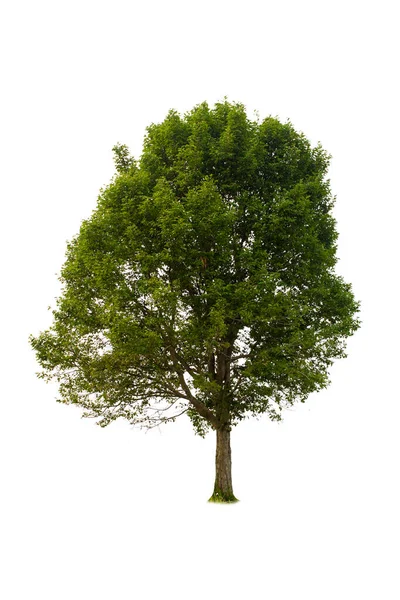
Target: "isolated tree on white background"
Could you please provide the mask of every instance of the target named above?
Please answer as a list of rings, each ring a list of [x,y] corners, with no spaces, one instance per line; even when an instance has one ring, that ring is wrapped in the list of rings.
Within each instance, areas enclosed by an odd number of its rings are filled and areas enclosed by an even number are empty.
[[[334,359],[345,357],[345,340],[360,326],[355,314],[360,310],[348,283],[335,273],[337,232],[332,214],[333,200],[326,176],[330,158],[320,146],[312,147],[309,141],[291,125],[270,117],[260,122],[248,119],[244,105],[225,101],[211,108],[204,102],[183,116],[171,110],[163,122],[148,127],[141,159],[135,162],[125,145],[114,146],[117,174],[99,196],[97,208],[81,226],[79,233],[68,245],[66,260],[61,272],[63,287],[50,329],[30,339],[42,369],[40,377],[59,381],[60,402],[82,406],[84,416],[95,417],[103,427],[119,417],[149,428],[187,414],[197,433],[204,436],[210,428],[216,431],[217,442],[215,483],[211,501],[235,502],[232,485],[230,429],[245,417],[266,413],[273,419],[281,419],[281,410],[328,385],[328,371]]]

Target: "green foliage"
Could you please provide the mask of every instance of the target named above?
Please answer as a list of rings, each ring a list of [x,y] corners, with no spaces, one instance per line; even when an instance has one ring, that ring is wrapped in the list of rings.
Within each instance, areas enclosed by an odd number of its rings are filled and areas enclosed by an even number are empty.
[[[289,124],[270,117],[260,122],[249,121],[243,105],[224,101],[211,108],[204,102],[182,117],[172,110],[162,123],[149,126],[140,160],[135,162],[124,144],[113,147],[117,172],[109,186],[100,193],[97,208],[67,247],[66,261],[60,274],[63,287],[50,329],[30,339],[42,369],[40,377],[59,381],[60,402],[83,406],[85,416],[95,417],[102,426],[120,417],[148,428],[187,413],[197,433],[204,436],[208,428],[234,425],[247,416],[267,413],[273,419],[280,419],[282,409],[327,386],[332,360],[345,356],[345,341],[360,325],[355,315],[360,310],[348,283],[335,273],[337,232],[332,214],[333,200],[326,176],[330,158],[319,145],[315,147]]]
[[[120,173],[128,172],[133,169],[136,165],[134,159],[130,155],[129,150],[127,146],[122,144],[117,144],[112,148],[114,155],[114,161],[117,172]]]

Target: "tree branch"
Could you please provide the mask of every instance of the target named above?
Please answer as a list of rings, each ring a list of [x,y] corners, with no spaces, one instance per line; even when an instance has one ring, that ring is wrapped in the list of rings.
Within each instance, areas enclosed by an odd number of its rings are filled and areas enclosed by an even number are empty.
[[[172,360],[179,378],[180,384],[186,395],[186,397],[199,414],[205,418],[214,428],[217,428],[219,423],[218,420],[212,411],[209,409],[200,401],[193,395],[189,387],[184,378],[184,373],[180,367],[179,364],[175,349],[171,344],[169,347]]]

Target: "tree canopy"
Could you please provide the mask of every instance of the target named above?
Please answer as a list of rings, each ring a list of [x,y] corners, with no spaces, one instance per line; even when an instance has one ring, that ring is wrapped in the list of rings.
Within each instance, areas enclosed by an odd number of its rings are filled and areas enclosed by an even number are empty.
[[[327,174],[330,158],[320,145],[314,146],[288,122],[282,123],[276,118],[249,120],[243,104],[223,101],[211,108],[204,102],[182,116],[172,109],[162,123],[149,125],[140,159],[134,161],[125,145],[114,146],[116,173],[109,185],[99,193],[97,207],[67,247],[66,260],[61,272],[62,290],[51,327],[30,340],[42,369],[40,377],[59,381],[59,401],[84,407],[84,416],[95,417],[103,427],[119,417],[149,428],[186,412],[198,434],[204,435],[208,428],[229,429],[245,417],[266,413],[273,419],[281,419],[281,410],[329,384],[328,370],[334,360],[345,356],[345,340],[358,328],[358,304],[349,285],[335,271],[338,233],[332,211],[334,203]]]

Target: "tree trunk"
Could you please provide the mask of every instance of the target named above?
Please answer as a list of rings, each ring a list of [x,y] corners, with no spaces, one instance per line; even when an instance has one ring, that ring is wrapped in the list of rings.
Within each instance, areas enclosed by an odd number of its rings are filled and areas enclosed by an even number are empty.
[[[217,429],[216,433],[217,437],[216,452],[216,474],[213,494],[209,501],[226,503],[238,501],[233,494],[232,479],[230,437],[230,429]]]

